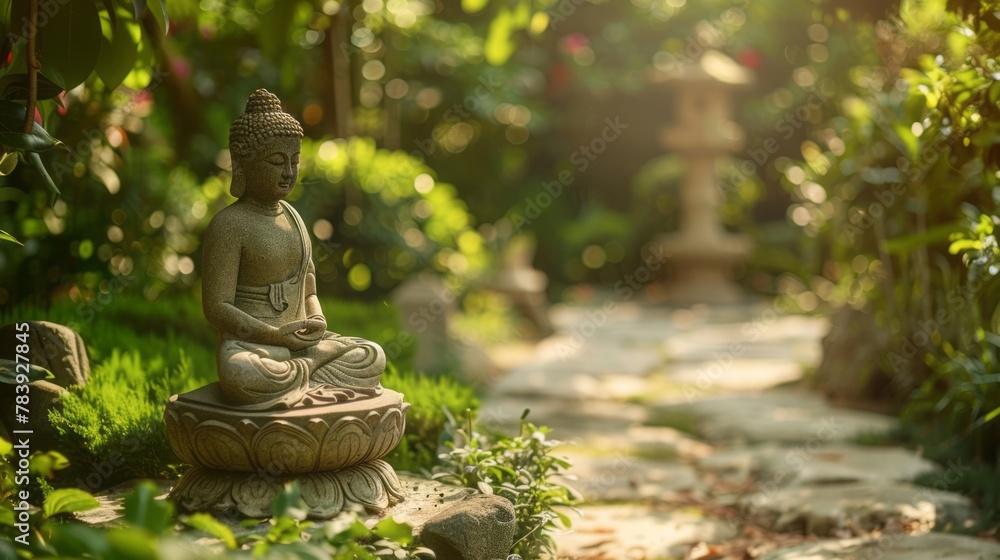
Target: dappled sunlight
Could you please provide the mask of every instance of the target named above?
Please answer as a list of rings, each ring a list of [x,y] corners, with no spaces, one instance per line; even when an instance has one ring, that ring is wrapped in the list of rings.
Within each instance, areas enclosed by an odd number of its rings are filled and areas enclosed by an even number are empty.
[[[1000,241],[1000,11],[976,0],[754,2],[746,0],[72,0],[22,0],[0,15],[0,403],[0,557],[276,557],[516,560],[818,560],[1000,557]]]

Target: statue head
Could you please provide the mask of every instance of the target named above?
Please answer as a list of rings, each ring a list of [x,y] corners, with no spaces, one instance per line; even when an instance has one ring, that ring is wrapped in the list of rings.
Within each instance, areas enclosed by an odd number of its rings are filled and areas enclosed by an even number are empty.
[[[269,202],[283,199],[295,184],[297,177],[299,153],[303,132],[298,120],[282,110],[280,100],[265,89],[258,89],[249,97],[243,114],[234,121],[230,129],[230,151],[232,163],[232,177],[231,194],[238,198],[248,195],[256,199]]]

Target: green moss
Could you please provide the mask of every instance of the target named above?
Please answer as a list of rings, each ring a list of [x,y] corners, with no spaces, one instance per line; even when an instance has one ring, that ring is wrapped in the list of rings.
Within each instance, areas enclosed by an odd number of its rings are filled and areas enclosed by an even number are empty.
[[[169,448],[163,421],[163,408],[172,394],[188,391],[216,380],[215,353],[217,335],[204,318],[198,297],[171,297],[154,303],[126,293],[116,294],[99,307],[58,300],[46,309],[23,306],[3,315],[4,322],[23,320],[44,320],[70,326],[82,334],[92,363],[91,379],[85,387],[73,388],[63,400],[61,410],[50,411],[50,420],[61,436],[57,449],[71,459],[72,465],[61,481],[95,490],[132,478],[156,478],[168,475],[177,459]],[[384,386],[402,392],[412,406],[407,415],[407,427],[402,443],[387,459],[400,470],[418,471],[430,468],[437,459],[437,449],[446,421],[444,407],[456,414],[479,407],[473,390],[448,377],[431,377],[412,372],[413,338],[400,334],[396,309],[384,303],[374,304],[325,299],[321,302],[331,331],[370,339],[384,346],[391,361],[383,380]]]

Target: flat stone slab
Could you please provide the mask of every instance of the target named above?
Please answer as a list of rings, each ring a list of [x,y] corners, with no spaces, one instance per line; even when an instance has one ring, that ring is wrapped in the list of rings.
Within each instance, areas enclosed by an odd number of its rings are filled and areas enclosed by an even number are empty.
[[[662,349],[669,360],[678,362],[693,361],[698,362],[714,360],[727,355],[734,358],[753,358],[782,360],[809,364],[816,363],[821,357],[821,340],[829,328],[828,321],[824,318],[795,315],[777,316],[772,312],[749,317],[743,322],[715,324],[703,324],[691,329],[678,332],[668,337]]]
[[[807,446],[788,447],[765,444],[748,448],[725,449],[698,461],[700,467],[745,478],[753,475],[759,480],[781,481],[782,486],[800,486],[862,482],[910,482],[923,474],[935,472],[941,470],[936,464],[907,449],[899,447],[881,447],[841,444],[811,448]]]
[[[945,528],[949,525],[962,526],[977,515],[970,499],[958,494],[905,484],[845,484],[784,488],[763,481],[759,486],[762,491],[739,500],[742,518],[769,529],[780,531],[799,531],[820,536],[830,536],[839,530],[876,530],[891,524],[908,526],[912,532],[919,533]]]
[[[710,332],[693,331],[682,337],[671,337],[663,347],[663,356],[671,362],[705,362],[718,359],[722,356],[727,356],[744,358],[780,360],[806,364],[818,364],[822,356],[821,340],[796,339],[768,342],[748,342],[739,338],[718,338],[726,335]]]
[[[932,533],[920,535],[885,535],[878,539],[854,539],[821,541],[797,546],[773,552],[761,557],[760,560],[849,560],[875,558],[882,560],[995,560],[1000,557],[1000,544],[990,542],[967,536],[941,533]]]
[[[508,396],[494,396],[484,400],[480,406],[478,422],[484,430],[509,434],[517,433],[520,418],[525,409],[530,409],[528,420],[536,425],[544,425],[553,429],[552,438],[568,442],[580,440],[594,434],[622,433],[632,426],[643,423],[646,419],[646,409],[640,405],[611,401],[598,401],[578,402],[554,399],[524,398]]]
[[[794,362],[782,360],[739,358],[725,358],[704,362],[671,364],[664,368],[668,379],[682,386],[682,393],[687,397],[706,393],[758,392],[803,379],[803,365]]]
[[[697,432],[712,440],[721,440],[753,442],[782,442],[788,444],[816,442],[821,444],[854,440],[861,436],[887,433],[898,424],[895,418],[869,412],[830,407],[820,396],[804,392],[776,390],[758,394],[711,396],[681,404],[674,403],[649,406],[650,423],[671,426],[694,426]]]
[[[622,431],[590,435],[584,446],[607,452],[616,452],[649,459],[668,460],[705,458],[713,453],[714,447],[691,437],[680,431],[670,427],[634,425],[627,428],[623,435]]]
[[[612,506],[583,506],[583,518],[573,518],[572,532],[557,535],[556,540],[560,558],[587,558],[623,560],[661,558],[678,558],[677,549],[687,549],[698,542],[719,543],[735,536],[735,529],[723,521],[708,519],[696,511],[656,511],[636,505],[616,505]]]
[[[589,400],[598,399],[623,400],[642,394],[647,386],[641,377],[614,375],[596,375],[588,373],[576,373],[568,369],[528,366],[513,370],[503,377],[494,387],[494,393],[500,395],[532,396],[570,400]]]
[[[603,341],[612,341],[616,344],[626,347],[653,346],[661,345],[678,330],[674,322],[665,318],[645,318],[630,322],[621,322],[613,323],[599,329],[596,336]]]
[[[601,502],[655,500],[670,500],[676,498],[680,492],[699,491],[705,489],[694,468],[689,465],[673,462],[657,461],[629,456],[618,452],[598,457],[591,455],[559,450],[559,454],[572,461],[572,467],[566,472],[575,478],[565,481],[588,502]]]

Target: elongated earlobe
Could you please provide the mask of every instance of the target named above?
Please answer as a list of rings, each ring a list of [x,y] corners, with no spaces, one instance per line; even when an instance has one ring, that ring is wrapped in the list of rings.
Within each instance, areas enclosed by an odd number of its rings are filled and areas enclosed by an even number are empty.
[[[244,174],[240,165],[238,165],[234,160],[232,167],[232,180],[230,190],[231,195],[237,198],[241,197],[245,194],[246,188],[246,182]]]

